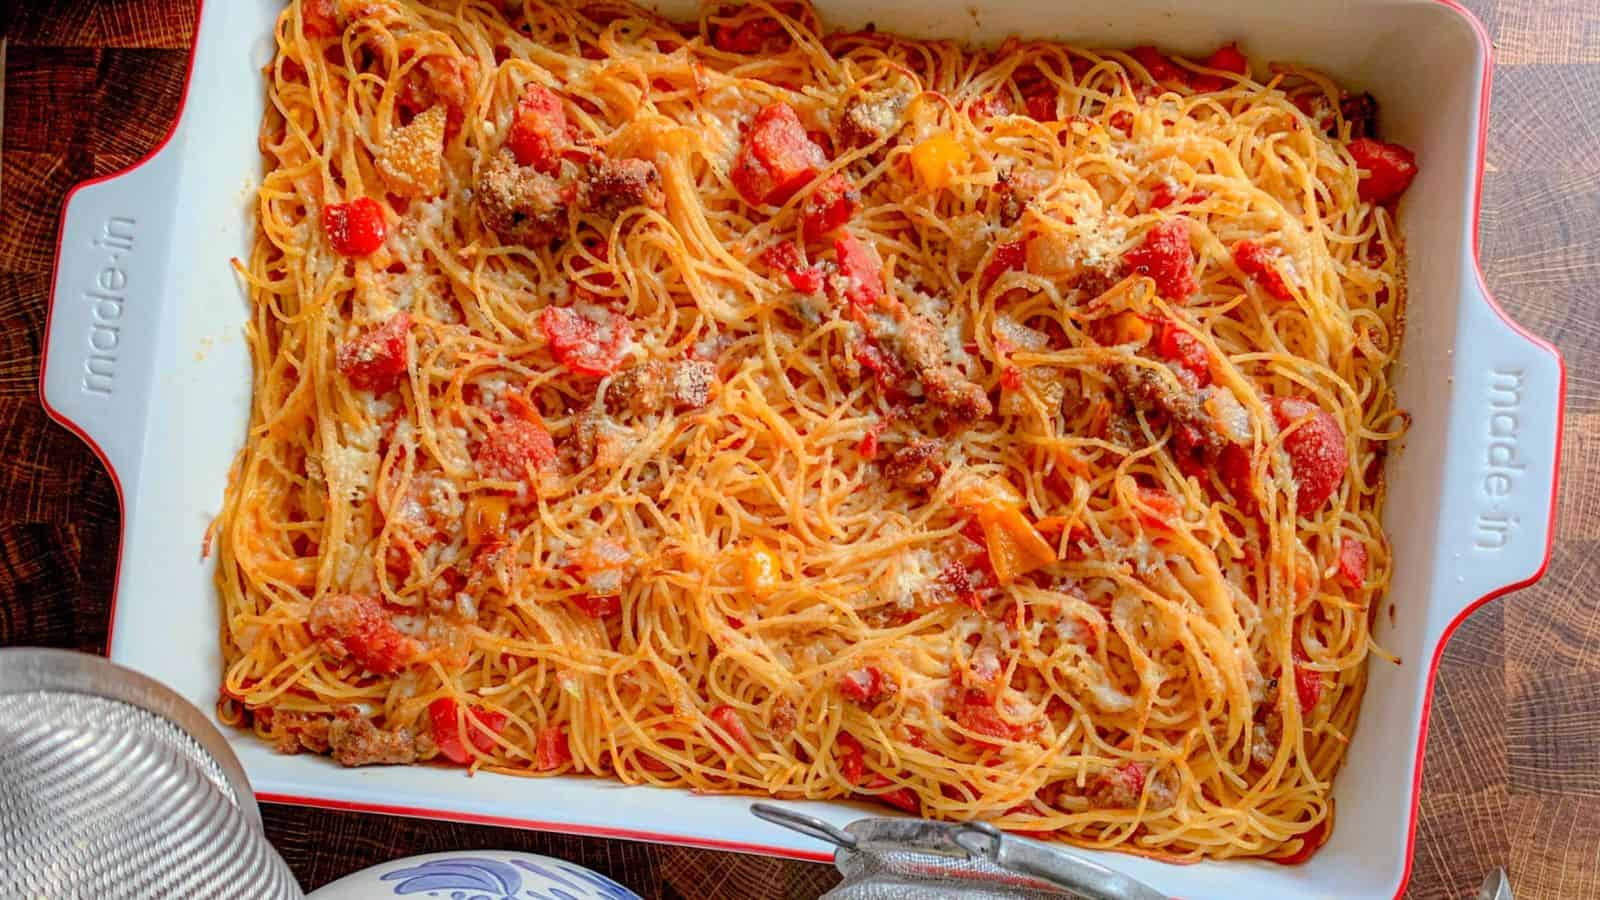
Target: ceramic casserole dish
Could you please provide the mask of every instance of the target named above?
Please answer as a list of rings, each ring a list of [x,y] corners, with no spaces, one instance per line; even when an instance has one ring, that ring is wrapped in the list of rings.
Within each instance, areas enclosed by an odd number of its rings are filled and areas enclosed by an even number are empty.
[[[1193,55],[1237,39],[1254,60],[1292,59],[1322,68],[1353,89],[1372,91],[1382,104],[1384,136],[1415,149],[1422,170],[1400,210],[1410,255],[1409,324],[1396,378],[1401,405],[1415,416],[1403,450],[1387,462],[1391,493],[1384,518],[1397,562],[1376,636],[1401,664],[1374,659],[1358,730],[1335,786],[1336,824],[1326,846],[1299,867],[1239,860],[1179,866],[1118,854],[1085,854],[1172,894],[1190,898],[1265,896],[1390,897],[1402,892],[1408,874],[1433,673],[1442,645],[1467,612],[1542,575],[1550,548],[1564,375],[1558,353],[1508,320],[1489,297],[1475,263],[1475,233],[1489,91],[1490,45],[1481,25],[1448,0],[1334,0],[1289,4],[1263,0],[1217,0],[1196,6],[1151,0],[1080,0],[1071,5],[1019,0],[820,0],[818,9],[830,27],[876,27],[916,36],[995,42],[1009,34],[1067,38],[1092,46],[1152,43]],[[283,0],[211,0],[202,10],[180,121],[160,148],[131,170],[75,189],[63,218],[41,389],[49,412],[91,444],[113,475],[122,502],[123,530],[110,646],[112,659],[160,679],[203,710],[214,709],[221,670],[219,607],[201,540],[221,501],[230,463],[243,440],[251,396],[250,362],[243,335],[249,304],[228,260],[247,254],[262,163],[256,145],[265,96],[260,70],[272,57],[272,26]],[[282,756],[248,734],[225,728],[260,799],[824,859],[821,845],[750,817],[747,797],[705,796],[589,778],[518,779],[436,767],[343,769],[322,756]],[[854,804],[809,802],[804,811],[840,824],[870,813]],[[678,0],[661,11],[687,18],[694,10]]]

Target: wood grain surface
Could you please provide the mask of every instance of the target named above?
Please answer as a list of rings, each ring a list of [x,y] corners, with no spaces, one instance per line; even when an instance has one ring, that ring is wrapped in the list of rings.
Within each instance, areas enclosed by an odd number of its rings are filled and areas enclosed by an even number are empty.
[[[1548,576],[1535,586],[1484,607],[1461,627],[1442,658],[1428,744],[1411,898],[1468,898],[1489,868],[1508,865],[1518,899],[1600,897],[1600,591],[1600,501],[1600,191],[1600,4],[1593,0],[1467,0],[1495,37],[1498,53],[1481,230],[1483,266],[1499,299],[1526,327],[1555,341],[1568,359],[1569,387],[1558,539]],[[195,18],[194,0],[2,0],[0,35],[8,40],[0,188],[0,645],[43,645],[103,652],[120,517],[108,475],[78,439],[46,419],[36,392],[59,210],[71,184],[127,166],[160,141],[177,110]],[[563,857],[604,872],[646,896],[812,898],[837,881],[829,867],[699,850],[270,805],[264,809],[269,835],[307,889],[379,861],[414,853],[468,848],[517,848]]]

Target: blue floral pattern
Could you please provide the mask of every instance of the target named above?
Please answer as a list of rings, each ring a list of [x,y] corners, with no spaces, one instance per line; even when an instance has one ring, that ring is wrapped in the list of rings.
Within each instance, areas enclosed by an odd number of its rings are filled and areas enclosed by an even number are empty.
[[[639,900],[637,895],[609,878],[561,861],[545,860],[542,864],[518,858],[509,862],[481,857],[459,857],[424,861],[413,867],[383,874],[379,880],[397,882],[392,887],[396,896],[420,894],[451,900]],[[531,874],[538,883],[526,885],[521,869]]]

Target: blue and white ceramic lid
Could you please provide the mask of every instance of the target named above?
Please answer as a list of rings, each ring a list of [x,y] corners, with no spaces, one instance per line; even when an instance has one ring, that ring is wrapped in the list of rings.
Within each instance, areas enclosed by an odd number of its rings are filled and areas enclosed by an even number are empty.
[[[574,864],[540,855],[508,851],[461,851],[415,856],[382,864],[351,874],[310,894],[311,900],[376,900],[401,897],[437,898],[441,900],[641,900],[635,893],[603,875]]]

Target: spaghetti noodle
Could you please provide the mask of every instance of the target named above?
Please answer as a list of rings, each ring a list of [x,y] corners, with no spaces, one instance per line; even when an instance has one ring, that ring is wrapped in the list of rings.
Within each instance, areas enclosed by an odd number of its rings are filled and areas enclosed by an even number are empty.
[[[826,34],[809,7],[758,2],[680,26],[616,1],[577,7],[526,0],[295,0],[279,18],[269,80],[258,240],[240,270],[253,300],[254,411],[216,529],[226,669],[220,712],[286,751],[329,752],[345,764],[447,762],[511,774],[599,774],[637,783],[794,798],[870,797],[931,817],[982,820],[1075,843],[1184,859],[1239,856],[1300,860],[1322,841],[1332,817],[1331,784],[1357,719],[1375,610],[1389,580],[1390,548],[1379,524],[1384,450],[1405,428],[1387,377],[1403,330],[1404,263],[1392,205],[1416,169],[1407,151],[1367,136],[1375,110],[1313,71],[1278,65],[1262,83],[1231,45],[1204,61],[1013,39],[990,51],[866,32]]]

